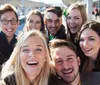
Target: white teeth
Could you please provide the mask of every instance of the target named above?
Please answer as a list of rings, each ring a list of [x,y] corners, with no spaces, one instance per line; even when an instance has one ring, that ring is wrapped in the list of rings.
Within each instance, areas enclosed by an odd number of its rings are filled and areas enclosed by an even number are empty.
[[[12,29],[7,29],[7,31],[11,32],[12,31],[14,30]]]
[[[68,71],[63,71],[64,74],[67,74],[72,72],[72,70],[66,70]]]
[[[53,31],[55,31],[55,29],[50,29]]]
[[[93,48],[89,49],[84,49],[84,51],[89,51]]]
[[[37,63],[39,62],[28,62],[26,63],[31,64]]]

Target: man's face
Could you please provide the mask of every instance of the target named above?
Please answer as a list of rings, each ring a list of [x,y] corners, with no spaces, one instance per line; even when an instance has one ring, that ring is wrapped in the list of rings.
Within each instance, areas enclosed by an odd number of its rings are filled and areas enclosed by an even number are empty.
[[[70,83],[72,83],[75,79],[79,78],[79,69],[80,61],[79,57],[76,57],[76,55],[72,50],[67,47],[63,46],[64,47],[55,48],[54,51],[51,56],[52,56],[54,64],[55,69],[59,76],[65,80],[66,81]]]
[[[5,12],[5,13],[1,15],[0,25],[3,32],[4,33],[5,33],[7,37],[12,37],[14,34],[18,26],[18,24],[19,24],[17,19],[13,11],[7,11],[9,12]]]
[[[51,35],[55,35],[57,33],[61,26],[62,22],[62,17],[59,18],[55,13],[51,12],[47,12],[46,15],[46,26],[48,30]]]

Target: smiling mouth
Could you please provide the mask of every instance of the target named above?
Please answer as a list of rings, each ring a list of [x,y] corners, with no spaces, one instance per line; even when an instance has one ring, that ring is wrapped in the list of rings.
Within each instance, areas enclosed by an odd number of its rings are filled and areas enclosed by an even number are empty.
[[[9,32],[12,32],[14,30],[12,29],[5,29]]]
[[[61,72],[64,74],[69,74],[73,72],[72,68],[71,70],[67,70]]]
[[[34,65],[38,65],[39,62],[27,62],[27,65],[31,65],[29,66]]]
[[[84,49],[83,48],[84,52],[88,52],[92,50],[92,48],[90,49]]]

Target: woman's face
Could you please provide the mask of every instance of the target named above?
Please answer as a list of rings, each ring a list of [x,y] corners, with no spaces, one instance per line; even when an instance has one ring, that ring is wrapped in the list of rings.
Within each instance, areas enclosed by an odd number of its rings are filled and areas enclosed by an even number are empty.
[[[96,60],[100,47],[100,38],[97,34],[96,32],[91,29],[85,29],[82,33],[80,37],[80,46],[85,55],[89,57],[94,60]]]
[[[40,30],[42,27],[41,19],[39,15],[32,14],[34,15],[31,15],[28,21],[27,26],[29,30],[35,29]]]
[[[77,9],[72,9],[66,18],[67,18],[66,21],[66,23],[72,34],[77,33],[81,27],[82,25],[82,17],[80,11]]]
[[[45,59],[46,55],[46,51],[45,46],[43,42],[40,38],[41,37],[36,36],[32,36],[28,38],[25,42],[21,48],[20,56],[20,60],[22,67],[24,70],[29,79],[32,80],[40,74],[38,73],[40,73],[43,66],[46,61],[46,57]]]

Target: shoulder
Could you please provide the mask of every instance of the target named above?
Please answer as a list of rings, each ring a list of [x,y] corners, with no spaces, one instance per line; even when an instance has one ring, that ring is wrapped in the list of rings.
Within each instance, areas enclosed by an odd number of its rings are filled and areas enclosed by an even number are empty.
[[[84,72],[86,73],[81,73],[81,81],[82,85],[99,85],[100,83],[100,72],[86,72],[88,73]]]
[[[52,74],[49,79],[49,85],[69,85],[66,81],[62,80],[59,76],[58,78],[57,76]]]
[[[16,85],[15,75],[13,74],[10,75],[4,78],[4,82],[8,85]]]

